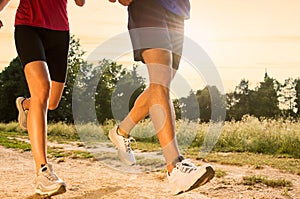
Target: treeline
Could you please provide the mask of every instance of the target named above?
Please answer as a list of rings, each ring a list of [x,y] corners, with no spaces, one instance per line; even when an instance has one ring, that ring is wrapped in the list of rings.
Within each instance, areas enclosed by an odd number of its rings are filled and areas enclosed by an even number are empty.
[[[136,98],[146,87],[144,78],[138,75],[136,66],[129,70],[110,60],[102,60],[95,64],[89,64],[83,58],[84,52],[80,46],[79,40],[71,37],[70,50],[68,60],[69,65],[68,70],[68,76],[61,102],[58,108],[53,111],[49,111],[48,120],[56,122],[61,121],[73,124],[74,120],[82,122],[94,122],[96,119],[100,124],[109,119],[115,119],[120,120],[125,117],[128,111],[133,105]],[[254,89],[249,89],[249,82],[243,79],[233,92],[225,94],[221,94],[217,88],[209,85],[202,89],[195,91],[191,90],[189,96],[173,100],[177,119],[184,118],[206,122],[210,121],[212,117],[212,110],[218,106],[226,110],[226,120],[240,120],[245,114],[252,115],[256,117],[273,118],[281,117],[300,118],[300,79],[288,79],[282,84],[265,74],[264,80]],[[15,121],[17,117],[17,110],[15,107],[15,99],[19,96],[24,96],[29,97],[29,92],[26,83],[22,66],[18,58],[14,58],[11,62],[0,74],[0,122],[5,122]]]
[[[273,118],[271,119],[282,118],[296,119],[300,118],[300,79],[295,79],[289,78],[282,84],[273,78],[269,77],[266,72],[264,79],[256,88],[252,89],[249,88],[249,81],[243,79],[235,89],[234,91],[223,96],[215,86],[207,86],[203,89],[195,92],[190,92],[189,96],[175,101],[177,113],[177,118],[180,118],[180,113],[187,111],[194,114],[189,114],[188,119],[199,119],[202,121],[207,122],[211,120],[212,108],[216,103],[211,100],[214,99],[218,99],[222,101],[217,103],[217,106],[226,106],[226,120],[229,121],[233,120],[238,121],[242,119],[244,115],[250,115],[259,118]],[[193,99],[197,98],[197,104],[190,106],[190,108],[186,108],[186,104],[193,104]],[[200,116],[195,116],[196,111],[199,107],[200,112]]]
[[[239,120],[246,114],[254,116],[258,118],[276,118],[280,117],[287,118],[296,119],[300,117],[300,79],[295,79],[289,78],[285,80],[282,84],[275,79],[269,77],[267,73],[266,73],[263,81],[254,89],[249,89],[249,82],[246,80],[241,80],[240,84],[236,87],[235,91],[226,95],[227,101],[227,118]]]

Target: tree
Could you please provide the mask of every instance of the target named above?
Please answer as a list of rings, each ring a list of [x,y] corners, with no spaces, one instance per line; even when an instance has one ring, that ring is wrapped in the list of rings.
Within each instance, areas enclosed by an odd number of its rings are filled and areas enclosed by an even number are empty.
[[[181,111],[180,114],[180,118],[183,119],[196,120],[200,119],[200,111],[199,102],[193,90],[190,90],[189,95],[186,97],[184,97],[179,100],[180,106],[179,106]],[[179,105],[175,104],[175,111],[178,106]],[[178,115],[179,115],[178,111],[176,111]]]
[[[228,107],[228,112],[227,119],[233,119],[238,120],[242,119],[243,115],[247,114],[252,115],[258,117],[263,117],[272,118],[276,117],[280,115],[280,111],[278,106],[279,104],[277,93],[279,88],[279,83],[274,79],[269,77],[266,72],[263,82],[260,82],[260,85],[253,90],[249,89],[249,82],[243,79],[236,88],[234,92],[227,96]]]
[[[124,70],[123,73],[124,73],[120,78],[117,83],[111,97],[112,97],[111,102],[111,107],[113,108],[112,113],[113,111],[113,117],[117,120],[123,120],[134,105],[135,101],[139,95],[143,92],[146,86],[145,85],[145,80],[143,77],[139,76],[137,72],[137,67],[139,67],[135,65],[131,71]]]
[[[263,82],[261,82],[259,87],[256,88],[256,92],[253,92],[253,96],[252,97],[250,106],[253,107],[253,112],[249,113],[259,118],[260,117],[274,118],[280,115],[278,96],[277,97],[278,82],[274,79],[266,75]]]
[[[175,118],[177,119],[181,119],[181,114],[182,104],[179,99],[173,99],[173,102],[175,114]]]
[[[75,93],[73,90],[73,113],[75,116],[76,122],[82,123],[93,122],[91,123],[97,122],[102,123],[109,119],[113,118],[119,120],[123,119],[127,114],[129,110],[132,106],[137,96],[144,90],[145,86],[142,78],[137,75],[135,67],[132,71],[128,71],[114,61],[103,59],[96,65],[86,64],[83,70],[78,73],[75,88]]]
[[[117,84],[121,77],[126,74],[125,70],[121,67],[123,66],[118,64],[117,63],[110,60],[102,60],[97,67],[97,68],[101,69],[101,74],[99,77],[99,81],[95,97],[96,110],[98,121],[101,123],[108,119],[112,119],[113,115],[111,106],[112,102],[112,95]]]
[[[217,121],[223,121],[225,116],[225,114],[223,117],[223,109],[224,111],[226,106],[225,101],[225,95],[222,95],[216,86],[212,86],[208,85],[202,90],[198,90],[196,93],[197,100],[199,104],[200,112],[200,117],[201,121],[207,122],[212,121],[216,122]]]
[[[0,74],[0,121],[3,122],[9,122],[17,119],[17,115],[18,113],[15,105],[15,101],[17,97],[21,96],[25,96],[29,97],[29,90],[27,86],[23,70],[23,68],[18,57],[17,57],[10,62],[9,66],[4,69]]]
[[[227,94],[227,99],[226,97],[227,105],[227,118],[230,119],[240,120],[245,114],[249,114],[252,112],[251,101],[251,97],[253,93],[253,92],[249,87],[249,81],[244,79],[243,78],[237,87],[236,87],[234,92],[232,93]]]
[[[200,109],[200,117],[201,121],[208,122],[210,122],[209,121],[211,117],[211,100],[209,91],[207,86],[202,90],[198,90],[196,93],[196,94]]]

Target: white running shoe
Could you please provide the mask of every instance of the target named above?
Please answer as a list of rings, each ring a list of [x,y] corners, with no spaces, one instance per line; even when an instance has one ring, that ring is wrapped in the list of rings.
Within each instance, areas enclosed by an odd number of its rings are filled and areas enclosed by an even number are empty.
[[[176,195],[177,194],[184,192],[189,191],[203,185],[208,182],[213,178],[215,173],[213,169],[210,165],[199,167],[196,166],[187,159],[185,159],[180,162],[176,163],[176,167],[174,168],[173,169],[171,173],[167,173],[167,177],[169,181],[171,192]]]
[[[22,97],[18,97],[16,100],[16,106],[19,112],[18,117],[18,121],[21,128],[21,129],[26,130],[27,130],[27,118],[28,110],[24,110],[22,104],[22,102],[27,98]]]
[[[56,195],[61,194],[66,192],[66,184],[59,178],[58,178],[53,169],[52,165],[48,163],[49,164],[47,164],[41,168],[35,180],[36,186],[35,185],[35,190],[36,194],[38,194],[42,197],[48,197],[46,198]]]
[[[118,155],[120,160],[124,163],[128,165],[133,165],[136,163],[136,159],[135,158],[132,150],[130,144],[131,141],[134,140],[132,137],[126,138],[122,136],[117,133],[118,127],[119,126],[115,126],[114,128],[109,131],[109,138],[113,144],[117,147],[118,151]]]

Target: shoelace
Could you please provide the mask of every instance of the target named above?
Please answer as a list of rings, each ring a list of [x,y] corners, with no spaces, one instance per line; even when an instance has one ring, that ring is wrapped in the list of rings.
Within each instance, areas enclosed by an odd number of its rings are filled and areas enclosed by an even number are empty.
[[[44,176],[50,180],[50,181],[54,181],[58,180],[58,179],[56,175],[49,172],[50,173],[45,174]]]
[[[131,146],[131,141],[132,141],[136,142],[134,138],[133,137],[125,138],[123,136],[124,141],[125,149],[126,147],[126,152],[128,152],[128,153],[132,151]]]
[[[47,169],[46,171],[42,172],[42,173],[45,177],[51,181],[55,181],[59,179],[58,178],[55,174],[55,173],[52,172]]]
[[[183,160],[182,162],[178,162],[176,165],[176,168],[184,173],[189,173],[193,171],[197,170],[197,167],[187,159]]]

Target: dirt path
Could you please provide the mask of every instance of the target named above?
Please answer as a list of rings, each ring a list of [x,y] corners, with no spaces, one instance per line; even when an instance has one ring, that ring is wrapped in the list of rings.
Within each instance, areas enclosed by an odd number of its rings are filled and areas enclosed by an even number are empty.
[[[282,199],[291,198],[296,199],[300,198],[300,181],[299,176],[280,172],[276,169],[266,168],[258,170],[245,166],[241,167],[213,164],[215,169],[226,171],[226,176],[219,178],[215,178],[209,183],[195,190],[176,196],[171,195],[168,188],[168,183],[164,173],[158,172],[149,172],[132,174],[113,169],[106,166],[101,162],[97,161],[73,159],[67,159],[63,162],[58,163],[58,160],[50,159],[53,164],[57,174],[68,184],[67,192],[61,196],[52,197],[52,199],[83,199],[94,199],[103,198],[112,199],[119,198],[142,199],[158,199],[173,198],[180,199],[184,198],[193,199],[224,198],[237,199],[246,198]],[[0,146],[0,199],[10,199],[39,198],[33,194],[34,163],[30,152],[22,153],[16,150],[7,149]],[[241,184],[243,176],[250,176],[253,175],[260,175],[267,176],[272,179],[283,178],[292,181],[293,185],[286,195],[284,188],[272,188],[261,184],[257,184],[253,186],[246,186]]]

